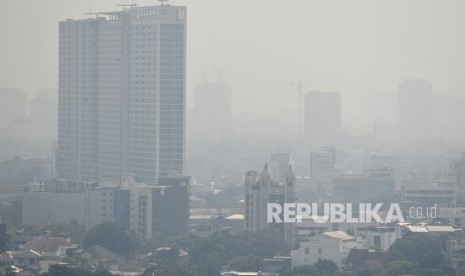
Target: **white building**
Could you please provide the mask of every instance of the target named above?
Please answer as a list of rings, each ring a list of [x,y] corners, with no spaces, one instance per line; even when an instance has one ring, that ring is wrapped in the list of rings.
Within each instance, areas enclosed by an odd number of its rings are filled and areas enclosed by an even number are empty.
[[[355,237],[351,236],[344,232],[340,231],[333,231],[331,232],[327,232],[311,237],[306,241],[300,243],[299,249],[293,250],[291,252],[291,264],[292,268],[307,265],[312,265],[324,259],[333,261],[340,269],[342,268],[348,255],[349,255],[351,249],[366,249],[366,244],[360,241],[357,241]]]

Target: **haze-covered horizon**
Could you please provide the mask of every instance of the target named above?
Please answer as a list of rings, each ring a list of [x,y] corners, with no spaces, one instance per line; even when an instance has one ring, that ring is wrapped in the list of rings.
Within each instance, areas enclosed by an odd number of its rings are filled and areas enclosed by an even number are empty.
[[[288,84],[300,80],[308,85],[303,86],[303,92],[314,90],[329,91],[340,91],[342,98],[342,126],[352,132],[366,132],[375,120],[383,118],[396,123],[398,83],[404,79],[424,79],[433,83],[433,93],[437,95],[449,95],[464,99],[465,89],[465,19],[462,15],[465,5],[464,1],[317,1],[299,0],[284,2],[277,1],[175,0],[169,4],[188,6],[187,69],[187,89],[188,109],[192,108],[193,89],[205,78],[216,79],[218,67],[222,80],[232,88],[232,116],[253,120],[269,119],[292,124],[296,124],[297,88]],[[159,5],[159,1],[112,1],[108,0],[78,1],[11,1],[0,10],[0,26],[3,37],[0,58],[2,66],[0,77],[0,87],[24,88],[28,98],[33,99],[35,92],[42,88],[57,86],[58,72],[58,22],[70,18],[74,19],[92,17],[88,12],[121,10],[117,4]]]

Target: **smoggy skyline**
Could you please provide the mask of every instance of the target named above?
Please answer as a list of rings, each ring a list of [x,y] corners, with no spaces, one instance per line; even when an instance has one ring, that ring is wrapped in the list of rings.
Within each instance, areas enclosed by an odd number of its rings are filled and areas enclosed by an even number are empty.
[[[311,1],[307,0],[279,1],[174,0],[171,4],[186,5],[188,9],[187,52],[187,87],[188,107],[191,108],[194,88],[206,75],[210,79],[216,79],[216,68],[220,68],[222,79],[232,87],[232,111],[234,116],[253,115],[250,120],[265,118],[296,123],[297,96],[296,89],[288,84],[300,80],[310,84],[303,87],[304,93],[311,90],[340,91],[342,99],[342,123],[345,128],[360,130],[366,129],[376,118],[387,118],[395,123],[397,110],[397,85],[403,79],[426,79],[432,82],[434,94],[465,97],[465,20],[463,16],[464,1]],[[20,0],[10,2],[0,10],[0,28],[3,38],[0,47],[0,86],[23,88],[30,100],[38,89],[57,86],[58,74],[58,22],[67,18],[86,18],[88,12],[120,10],[117,4],[130,4],[134,2],[140,6],[158,4],[158,1],[112,1],[108,0],[78,1],[31,1]]]

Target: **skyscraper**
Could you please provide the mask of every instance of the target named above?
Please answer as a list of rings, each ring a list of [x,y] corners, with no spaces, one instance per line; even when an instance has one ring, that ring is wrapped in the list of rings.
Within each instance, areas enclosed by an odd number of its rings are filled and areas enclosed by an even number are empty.
[[[399,83],[398,92],[398,126],[401,137],[408,139],[422,139],[426,137],[430,137],[432,133],[433,113],[433,100],[432,83],[425,80],[404,80]]]
[[[60,21],[59,139],[57,157],[57,173],[59,178],[82,181],[119,180],[126,174],[133,174],[137,180],[155,184],[158,176],[174,175],[183,173],[185,142],[185,100],[186,8],[167,5],[160,6],[136,7],[118,12],[101,13],[105,16],[94,19]]]
[[[305,97],[304,129],[305,138],[309,141],[311,149],[316,150],[320,149],[323,146],[328,146],[333,145],[336,139],[340,135],[341,129],[341,98],[339,92],[308,92]]]

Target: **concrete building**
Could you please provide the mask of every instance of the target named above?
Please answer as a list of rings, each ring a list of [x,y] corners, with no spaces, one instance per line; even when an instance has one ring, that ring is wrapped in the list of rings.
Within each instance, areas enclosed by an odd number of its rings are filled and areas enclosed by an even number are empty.
[[[335,150],[332,148],[324,148],[320,151],[316,152],[310,152],[310,176],[311,186],[314,192],[322,196],[331,195],[333,191],[333,182],[335,162]]]
[[[456,198],[456,182],[455,175],[451,174],[447,175],[443,175],[435,176],[429,179],[407,179],[401,181],[401,197],[403,201],[408,203],[417,204],[416,206],[426,206],[430,207],[436,204],[439,206],[451,207],[455,206]]]
[[[333,182],[333,198],[341,200],[352,200],[356,199],[361,200],[367,200],[376,198],[380,200],[382,199],[389,200],[395,196],[396,190],[396,185],[393,171],[389,169],[376,169],[371,170],[358,173],[347,173],[335,176]]]
[[[347,222],[335,223],[329,221],[323,222],[316,222],[312,217],[304,217],[300,223],[296,223],[295,230],[296,228],[296,239],[299,243],[307,240],[313,236],[321,233],[335,231],[341,231],[349,233],[360,241],[364,241],[368,248],[375,248],[385,252],[397,239],[400,239],[401,235],[400,227],[396,225],[392,225],[378,224],[376,221],[359,223],[351,223]]]
[[[146,239],[151,239],[162,238],[170,236],[183,236],[188,234],[189,210],[190,205],[189,198],[190,177],[182,176],[177,177],[163,178],[159,179],[161,186],[138,186],[131,188],[131,218],[130,227],[139,236]]]
[[[119,187],[96,187],[87,190],[86,201],[87,210],[86,215],[86,229],[88,230],[93,227],[104,222],[114,222],[126,229],[130,229],[130,197],[131,193],[130,189],[122,189]]]
[[[375,249],[382,251],[387,251],[393,243],[397,240],[401,238],[401,231],[400,227],[396,226],[373,226],[367,228],[364,230],[359,230],[357,235],[362,237],[362,239],[366,241],[367,247]]]
[[[351,249],[365,249],[366,245],[362,242],[357,241],[355,238],[342,231],[334,231],[330,232],[327,232],[311,237],[306,241],[300,243],[299,248],[291,251],[291,267],[295,267],[307,265],[312,265],[324,259],[331,260],[341,269],[344,267],[345,261],[349,254]]]
[[[304,128],[304,134],[312,150],[317,150],[324,146],[333,145],[341,133],[341,98],[339,92],[308,92],[305,97]]]
[[[189,198],[190,176],[177,176],[173,177],[160,177],[158,186],[138,183],[125,177],[123,185],[109,186],[109,183],[99,185],[92,183],[61,181],[52,181],[48,183],[38,183],[31,185],[23,197],[23,207],[22,220],[24,225],[38,225],[52,223],[67,223],[74,221],[81,225],[85,225],[87,230],[104,222],[114,222],[129,230],[134,230],[139,237],[146,239],[164,238],[170,236],[182,236],[187,234],[189,217],[190,203]]]
[[[29,191],[23,195],[22,220],[22,225],[40,225],[54,223],[67,223],[74,221],[81,225],[85,225],[86,219],[86,196],[85,192],[72,192],[68,191],[58,192],[36,191]]]
[[[412,139],[418,139],[423,140],[426,138],[432,137],[433,123],[433,92],[432,83],[425,80],[418,80],[412,79],[410,80],[404,80],[399,83],[398,90],[398,127],[400,136],[408,141]]]
[[[396,183],[396,189],[399,184],[400,178],[400,162],[398,157],[396,156],[380,155],[373,155],[369,157],[368,164],[368,170],[387,170],[392,171],[394,179],[395,179]]]
[[[50,167],[50,160],[44,159],[26,159],[19,157],[15,157],[10,160],[0,161],[0,193],[4,195],[7,194],[22,194],[27,186],[35,180],[40,181],[51,178]]]
[[[247,171],[245,175],[245,225],[246,232],[257,232],[267,230],[279,232],[282,236],[284,241],[291,245],[294,245],[294,225],[291,223],[267,222],[267,207],[268,203],[277,203],[282,205],[285,203],[291,203],[295,202],[294,196],[295,178],[291,165],[290,164],[284,182],[272,181],[268,168],[267,162],[261,174],[257,171]]]
[[[117,12],[103,13],[97,19],[69,20],[60,22],[59,73],[59,117],[57,163],[57,174],[59,178],[76,181],[119,180],[127,173],[133,173],[136,180],[150,184],[156,184],[157,176],[182,174],[184,163],[185,139],[185,110],[186,8],[167,5],[133,8]]]

